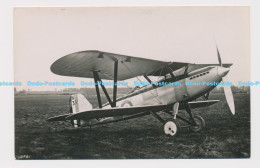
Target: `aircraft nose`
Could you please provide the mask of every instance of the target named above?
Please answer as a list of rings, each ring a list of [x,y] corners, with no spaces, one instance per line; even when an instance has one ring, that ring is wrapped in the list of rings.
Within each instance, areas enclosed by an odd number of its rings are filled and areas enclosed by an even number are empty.
[[[225,75],[229,72],[230,68],[222,67],[218,67],[218,75],[222,77],[227,76]]]

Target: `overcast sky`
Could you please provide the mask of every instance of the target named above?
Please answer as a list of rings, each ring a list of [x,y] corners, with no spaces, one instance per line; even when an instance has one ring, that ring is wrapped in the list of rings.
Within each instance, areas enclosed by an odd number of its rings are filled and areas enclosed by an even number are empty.
[[[166,61],[170,61],[196,63],[218,63],[216,48],[217,43],[222,59],[223,63],[233,63],[232,69],[228,75],[228,79],[235,84],[239,81],[250,81],[250,58],[249,7],[137,7],[97,8],[94,7],[90,8],[14,8],[14,55],[15,81],[23,82],[23,88],[27,89],[27,81],[49,81],[53,82],[60,81],[60,82],[73,81],[80,87],[80,80],[87,81],[94,81],[91,79],[57,76],[50,71],[50,67],[53,62],[61,57],[74,52],[85,50],[97,50],[120,54]],[[33,90],[50,90],[55,89],[55,87],[28,87]]]

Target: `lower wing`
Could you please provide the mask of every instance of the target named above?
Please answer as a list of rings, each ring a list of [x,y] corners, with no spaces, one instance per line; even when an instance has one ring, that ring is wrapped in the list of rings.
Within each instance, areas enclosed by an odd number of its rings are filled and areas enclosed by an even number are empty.
[[[168,110],[172,108],[172,105],[151,105],[153,106],[149,106],[129,107],[121,108],[101,109],[95,109],[78,113],[74,114],[69,114],[61,115],[49,118],[47,121],[56,121],[75,120],[85,120],[97,118],[113,117],[118,116],[133,115],[138,114],[144,112],[151,111],[158,112],[156,111]],[[218,102],[220,101],[218,100],[209,100],[205,101],[199,101],[189,102],[191,108],[197,108],[202,107],[209,106]],[[179,110],[184,109],[184,106],[180,105]]]
[[[189,102],[190,107],[193,109],[193,108],[197,108],[209,106],[214,104],[220,101],[221,100],[207,100],[205,101],[195,101]],[[185,107],[184,106],[180,106],[180,109],[184,109]]]
[[[97,118],[113,117],[118,116],[128,115],[132,115],[140,113],[146,111],[160,111],[168,108],[169,105],[154,105],[150,106],[146,106],[130,107],[121,108],[101,109],[95,109],[87,111],[77,113],[73,114],[68,114],[52,117],[47,120],[48,121],[56,121],[75,120],[85,120]]]

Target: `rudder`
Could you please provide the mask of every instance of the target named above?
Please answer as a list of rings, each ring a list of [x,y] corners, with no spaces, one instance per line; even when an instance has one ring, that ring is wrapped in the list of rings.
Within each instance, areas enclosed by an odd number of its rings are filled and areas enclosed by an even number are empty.
[[[84,96],[85,95],[79,94],[73,94],[75,95],[71,95],[70,100],[70,104],[69,102],[70,108],[70,112],[73,113],[77,113],[87,111],[92,109],[92,105],[89,102]],[[81,125],[81,121],[79,120],[71,120],[71,125],[72,123],[73,127],[80,127]]]

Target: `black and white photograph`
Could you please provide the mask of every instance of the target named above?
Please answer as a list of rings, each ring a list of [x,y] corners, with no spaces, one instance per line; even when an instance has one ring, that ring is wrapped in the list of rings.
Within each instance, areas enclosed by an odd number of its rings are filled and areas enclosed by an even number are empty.
[[[251,154],[250,147],[250,86],[260,84],[255,81],[250,81],[250,6],[159,6],[156,7],[13,7],[14,76],[15,156],[16,160],[51,159],[210,159],[250,158]]]
[[[14,0],[10,1],[0,1],[0,46],[1,50],[0,61],[0,87],[1,117],[0,162],[7,167],[31,168],[108,167],[119,168],[158,167],[197,167],[204,168],[234,167],[238,168],[251,167],[259,167],[259,155],[260,147],[258,94],[260,94],[259,65],[259,56],[260,23],[258,17],[260,13],[260,3],[256,0],[180,0],[176,1],[166,0],[95,0],[71,0],[54,1]]]

